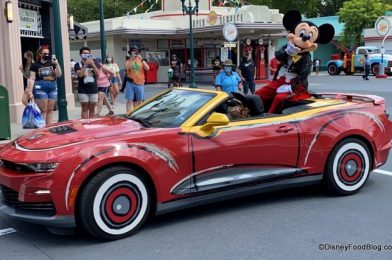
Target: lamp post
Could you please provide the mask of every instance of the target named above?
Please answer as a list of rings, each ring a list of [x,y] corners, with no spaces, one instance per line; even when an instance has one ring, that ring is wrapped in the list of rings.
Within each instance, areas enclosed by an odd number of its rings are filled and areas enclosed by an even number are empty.
[[[61,68],[64,68],[64,59],[63,54],[62,35],[61,25],[60,10],[60,0],[53,0],[54,33],[54,40],[57,59]],[[59,121],[66,121],[68,120],[66,95],[64,74],[59,78],[57,79],[58,91],[58,101]]]
[[[100,15],[100,33],[101,51],[101,56],[102,62],[105,60],[106,56],[106,39],[105,34],[104,17],[104,1],[102,0],[100,0],[100,5],[99,9]]]
[[[198,15],[199,9],[199,0],[194,0],[195,2],[195,6],[192,6],[192,1],[190,0],[187,7],[184,0],[180,0],[182,3],[182,9],[183,15],[187,14],[189,15],[190,31],[189,35],[190,37],[190,52],[191,68],[190,79],[190,83],[189,87],[192,88],[197,88],[195,81],[194,68],[194,51],[193,42],[192,23],[192,15],[196,14],[197,15]]]

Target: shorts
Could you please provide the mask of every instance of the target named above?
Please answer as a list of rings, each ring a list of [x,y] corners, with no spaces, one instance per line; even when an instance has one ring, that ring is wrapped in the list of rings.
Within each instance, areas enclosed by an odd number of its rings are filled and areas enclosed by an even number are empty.
[[[37,80],[39,81],[35,81],[33,89],[33,94],[35,99],[52,99],[56,100],[57,98],[57,85],[55,81]]]
[[[98,101],[98,93],[94,94],[88,94],[82,93],[78,93],[79,101],[82,103],[89,103],[87,102],[97,103]]]
[[[106,94],[108,90],[109,87],[98,87],[98,91]]]
[[[119,81],[118,77],[114,76],[111,78],[111,82],[112,84],[119,83]]]
[[[136,98],[136,101],[143,101],[144,99],[144,86],[142,85],[138,85],[134,83],[128,81],[126,84],[125,91],[125,96],[127,101],[131,101],[129,100],[135,101]]]

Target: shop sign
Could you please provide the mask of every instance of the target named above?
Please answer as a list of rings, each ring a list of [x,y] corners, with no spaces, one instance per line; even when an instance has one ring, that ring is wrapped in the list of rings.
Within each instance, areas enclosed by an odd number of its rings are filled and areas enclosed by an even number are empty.
[[[38,30],[38,12],[33,10],[23,9],[25,8],[19,8],[20,28],[21,30],[37,32]]]
[[[231,48],[234,47],[232,48],[236,47],[236,43],[230,43],[232,42],[228,43],[230,42],[225,42],[223,45],[223,47]]]
[[[390,20],[388,17],[383,16],[378,18],[375,24],[375,28],[377,32],[380,36],[385,36],[389,34],[390,32],[391,27]]]
[[[170,40],[170,49],[184,49],[185,47],[185,41],[182,39],[173,39],[175,40]]]
[[[208,23],[211,25],[215,25],[217,21],[217,17],[218,17],[216,12],[214,11],[210,11],[210,13],[208,15]]]
[[[236,40],[238,35],[238,31],[237,28],[234,23],[229,23],[225,25],[223,29],[223,35],[226,40],[227,41],[232,42]]]

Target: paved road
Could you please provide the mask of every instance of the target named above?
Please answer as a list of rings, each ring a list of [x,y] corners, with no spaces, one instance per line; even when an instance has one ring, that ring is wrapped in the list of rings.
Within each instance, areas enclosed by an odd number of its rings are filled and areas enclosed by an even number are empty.
[[[106,259],[368,259],[372,258],[385,259],[392,259],[392,227],[391,223],[392,209],[391,199],[392,189],[392,164],[391,159],[379,172],[372,174],[365,187],[356,195],[345,197],[334,197],[325,194],[320,187],[301,188],[258,195],[181,211],[151,219],[142,231],[135,235],[115,242],[103,243],[82,235],[59,236],[53,235],[40,226],[15,221],[0,213],[0,259],[91,259],[95,258]],[[392,79],[363,81],[360,76],[343,76],[333,77],[320,75],[310,77],[310,88],[316,91],[334,91],[368,93],[385,97],[392,113]],[[348,250],[332,250],[332,246],[344,246],[348,246]],[[9,228],[14,228],[16,232],[2,235]],[[329,250],[319,250],[323,247]]]

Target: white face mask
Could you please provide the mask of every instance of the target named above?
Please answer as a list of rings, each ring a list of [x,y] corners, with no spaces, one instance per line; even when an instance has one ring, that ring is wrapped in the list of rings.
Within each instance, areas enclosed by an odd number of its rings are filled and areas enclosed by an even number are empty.
[[[107,62],[111,63],[113,59],[111,58],[107,58]]]

